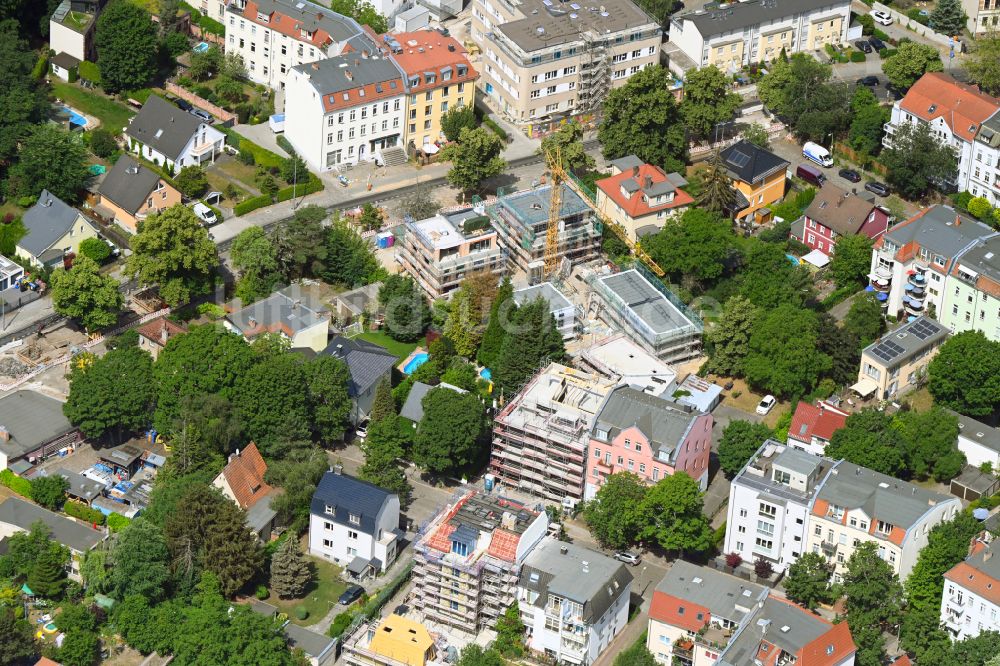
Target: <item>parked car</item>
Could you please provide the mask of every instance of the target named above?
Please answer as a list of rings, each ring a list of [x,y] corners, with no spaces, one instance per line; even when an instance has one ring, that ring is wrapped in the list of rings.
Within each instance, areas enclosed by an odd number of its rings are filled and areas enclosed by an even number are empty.
[[[367,435],[367,431],[368,421],[366,420],[359,424],[355,429],[355,434],[358,439],[365,439]]]
[[[201,119],[206,122],[211,123],[213,119],[212,115],[205,111],[201,109],[194,108],[189,110],[189,113]]]
[[[893,19],[891,15],[887,12],[879,10],[875,10],[870,13],[874,21],[879,24],[884,26],[888,26],[893,24]]]
[[[850,169],[845,169],[839,170],[839,175],[845,179],[853,183],[857,183],[861,181],[861,175],[857,171]]]
[[[771,394],[764,396],[756,408],[756,413],[760,415],[766,415],[769,413],[776,403],[776,398]]]
[[[192,210],[197,217],[207,226],[214,225],[220,221],[213,210],[202,202],[197,202],[192,206]]]
[[[871,36],[868,41],[869,43],[876,52],[880,51],[886,47],[885,43],[877,37]]]
[[[873,181],[865,184],[864,189],[882,197],[887,197],[890,193],[888,186],[878,182]]]
[[[184,111],[190,112],[194,106],[187,101],[181,98],[175,98],[171,101],[179,108]]]
[[[340,605],[349,606],[358,600],[365,592],[364,588],[358,585],[350,585],[340,596],[338,601]]]
[[[863,40],[858,40],[860,41],[855,42],[855,47],[862,52],[867,54],[872,52],[872,46],[867,42]]]
[[[880,83],[879,78],[874,75],[867,75],[867,76],[860,78],[855,83],[860,86],[877,87]]]
[[[613,556],[616,560],[632,565],[638,565],[641,560],[640,556],[637,554],[625,551],[615,552]]]
[[[817,187],[822,187],[822,186],[826,179],[825,175],[821,172],[815,166],[807,164],[799,164],[796,170],[796,176]]]

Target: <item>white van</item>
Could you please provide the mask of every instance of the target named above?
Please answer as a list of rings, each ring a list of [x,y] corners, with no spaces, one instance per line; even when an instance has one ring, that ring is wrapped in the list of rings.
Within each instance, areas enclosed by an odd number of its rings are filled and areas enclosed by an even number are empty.
[[[807,159],[812,161],[826,168],[833,166],[834,163],[829,151],[820,145],[813,142],[806,142],[803,147],[802,155]]]

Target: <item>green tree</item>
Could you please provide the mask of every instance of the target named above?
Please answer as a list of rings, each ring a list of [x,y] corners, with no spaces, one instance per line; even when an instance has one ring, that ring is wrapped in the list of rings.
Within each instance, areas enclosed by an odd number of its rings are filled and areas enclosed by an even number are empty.
[[[68,559],[68,553],[63,549],[49,547],[40,551],[27,573],[27,583],[29,587],[37,596],[48,599],[57,599],[61,597],[66,580],[65,564]]]
[[[298,209],[289,223],[277,229],[273,236],[278,258],[278,262],[285,279],[290,282],[301,278],[322,275],[328,266],[328,252],[327,232],[323,221],[329,216],[324,209],[314,205],[309,205]]]
[[[498,291],[498,278],[489,271],[480,271],[467,276],[452,297],[450,310],[445,326],[444,335],[454,342],[457,354],[467,358],[474,358],[486,328],[490,310]]]
[[[287,184],[300,183],[307,181],[309,177],[309,171],[303,159],[293,152],[289,158],[282,160],[280,171],[281,177]],[[372,204],[365,204],[370,206]]]
[[[882,62],[882,70],[891,84],[901,89],[907,89],[927,72],[939,72],[943,70],[943,65],[937,48],[913,41],[902,41],[894,54]]]
[[[865,86],[857,86],[851,102],[852,115],[848,135],[848,142],[852,148],[866,155],[873,155],[881,149],[882,137],[884,133],[883,126],[889,119],[889,112],[886,108],[881,106],[871,89]]]
[[[832,568],[824,556],[818,553],[807,552],[802,554],[789,568],[788,573],[783,583],[788,598],[813,611],[819,604],[831,602],[830,580],[832,573]]]
[[[668,172],[682,170],[686,161],[687,147],[686,133],[679,108],[670,89],[674,77],[664,68],[658,65],[645,68],[629,78],[625,85],[614,89],[606,96],[603,112],[603,121],[598,128],[598,136],[605,159],[616,159],[634,154],[644,162],[662,167]]]
[[[222,51],[217,45],[212,45],[204,51],[192,52],[190,59],[190,65],[187,72],[188,76],[196,81],[201,81],[209,78],[220,71],[224,60]]]
[[[113,2],[102,11],[97,20],[94,42],[98,55],[97,64],[100,68],[102,85],[108,92],[115,93],[125,90],[132,90],[144,87],[153,77],[156,72],[159,45],[157,31],[148,11],[136,4],[127,2]]]
[[[392,396],[392,388],[390,380],[386,377],[378,383],[369,415],[369,419],[371,423],[376,423],[384,419],[396,416],[396,410],[395,403]]]
[[[712,213],[722,216],[731,214],[736,204],[736,192],[732,186],[732,182],[727,169],[722,163],[719,151],[715,151],[703,183],[703,189],[697,200],[699,206]]]
[[[39,655],[39,647],[33,636],[31,626],[27,620],[17,618],[13,608],[5,607],[0,607],[0,663],[10,664],[27,663]]]
[[[415,462],[433,473],[446,473],[462,469],[479,459],[483,452],[485,424],[482,404],[477,396],[471,393],[459,393],[447,388],[434,388],[422,399],[423,417],[418,425],[414,438],[412,455]]]
[[[265,479],[269,484],[283,488],[285,492],[272,500],[271,507],[277,512],[279,522],[289,525],[289,530],[297,534],[308,528],[310,503],[316,488],[323,475],[330,467],[325,451],[317,447],[294,448],[284,459],[270,461]]]
[[[210,396],[229,401],[236,397],[235,384],[259,359],[243,338],[221,326],[209,324],[191,328],[187,333],[170,338],[158,357],[154,367],[154,384],[157,388],[156,411],[153,426],[160,432],[171,432],[183,415],[190,416],[195,405],[203,404]],[[206,428],[200,427],[201,432],[207,435]]]
[[[110,554],[108,571],[105,580],[105,588],[108,594],[116,599],[123,599],[132,595],[139,595],[151,602],[159,601],[166,595],[170,580],[170,556],[162,529],[141,516],[134,520],[117,535]]]
[[[859,666],[879,666],[884,660],[884,642],[882,631],[898,623],[902,617],[903,589],[891,566],[879,556],[876,542],[868,541],[860,544],[848,560],[843,583],[847,620],[858,649],[856,657]]]
[[[451,142],[458,141],[463,129],[474,129],[478,124],[473,105],[464,105],[462,106],[454,106],[442,115],[440,120],[441,128],[447,140]],[[420,220],[430,216],[420,216],[414,219]]]
[[[754,122],[744,127],[741,132],[742,138],[755,146],[765,149],[769,149],[770,138],[765,127],[759,123]]]
[[[61,507],[65,499],[65,494],[69,487],[69,483],[66,478],[58,474],[48,476],[39,476],[31,480],[31,499],[43,506],[51,510],[56,510]]]
[[[666,551],[683,555],[687,553],[708,553],[713,547],[712,531],[708,518],[703,512],[702,494],[696,481],[682,470],[663,478],[646,491],[641,509],[648,519],[640,532],[640,538],[647,542],[653,542]]]
[[[380,279],[382,271],[379,261],[375,256],[370,244],[359,236],[355,230],[337,219],[328,230],[325,238],[326,256],[326,266],[319,275],[323,280],[332,284],[353,287],[371,283]]]
[[[971,82],[977,84],[987,93],[993,95],[1000,94],[1000,34],[993,32],[983,36],[978,36],[972,45],[972,53],[965,59],[964,67]]]
[[[440,153],[442,159],[452,162],[452,166],[447,175],[448,183],[466,192],[477,191],[484,180],[500,174],[505,170],[507,165],[501,154],[504,148],[502,139],[486,128],[481,127],[473,129],[461,129],[458,142],[447,145]]]
[[[513,288],[509,277],[504,277],[499,287],[495,298],[490,305],[489,319],[477,353],[477,360],[484,366],[492,369],[495,365],[506,336],[506,330],[505,325],[510,322],[511,315],[517,310],[516,305],[513,299]]]
[[[553,133],[542,139],[539,151],[543,157],[550,155],[554,158],[558,155],[565,170],[572,172],[583,172],[591,170],[595,167],[595,160],[587,154],[583,144],[583,127],[576,120],[562,125]]]
[[[680,106],[681,115],[688,130],[703,140],[713,140],[713,132],[718,124],[730,121],[742,102],[740,96],[732,92],[732,80],[714,65],[688,71],[684,83],[684,96]]]
[[[199,165],[190,165],[182,168],[174,178],[174,182],[180,192],[185,196],[191,198],[196,198],[201,196],[208,188],[208,183],[205,172]]]
[[[43,124],[32,128],[22,140],[18,154],[18,161],[10,170],[7,186],[8,192],[23,196],[38,196],[43,190],[71,204],[80,201],[80,194],[91,175],[86,166],[87,152],[80,138],[53,124]]]
[[[754,328],[760,316],[760,311],[744,297],[740,295],[734,295],[724,303],[720,317],[713,327],[706,331],[705,338],[709,352],[708,371],[726,376],[743,376],[743,363],[750,349],[750,339]]]
[[[946,143],[939,141],[928,125],[919,124],[903,124],[897,127],[890,147],[882,152],[881,161],[889,169],[888,182],[903,196],[912,200],[921,197],[933,186],[954,177],[957,169],[957,159],[954,149]]]
[[[521,618],[518,603],[516,599],[496,621],[496,631],[497,635],[493,645],[502,655],[513,658],[523,655],[525,651],[524,640],[526,628]]]
[[[385,312],[385,327],[392,338],[401,342],[417,341],[424,333],[430,321],[430,310],[425,297],[411,277],[396,274],[386,277],[379,290],[378,299]]]
[[[251,226],[239,233],[233,240],[229,255],[233,266],[240,274],[236,289],[236,296],[246,303],[251,303],[270,294],[279,279],[277,253],[272,241],[261,227]]]
[[[601,546],[606,548],[625,549],[635,544],[648,522],[645,500],[647,489],[642,480],[635,473],[619,472],[606,477],[594,499],[584,504],[583,517],[589,528],[591,533]]]
[[[885,322],[880,305],[873,295],[863,294],[854,299],[844,321],[844,328],[856,338],[860,347],[864,347],[875,341],[885,331]]]
[[[462,649],[461,653],[457,662],[457,666],[504,666],[506,662],[497,650],[492,648],[486,650],[476,643],[471,643]]]
[[[108,158],[118,150],[118,145],[114,135],[107,128],[99,127],[89,132],[89,143],[91,151],[97,156],[103,158]]]
[[[291,440],[307,438],[310,433],[309,394],[305,364],[300,354],[279,353],[253,366],[237,380],[234,402],[240,414],[245,430],[266,456],[280,454],[283,444]]]
[[[370,203],[367,203],[362,206],[362,211],[359,220],[360,224],[365,230],[374,231],[380,230],[384,222],[384,211]]]
[[[99,265],[103,264],[111,255],[111,249],[109,245],[97,237],[84,239],[80,244],[79,249],[80,255],[90,259]]]
[[[733,420],[724,429],[718,447],[718,454],[720,467],[729,478],[733,478],[742,469],[764,442],[773,435],[772,429],[762,423],[757,423],[744,420]]]
[[[160,295],[171,307],[186,303],[194,296],[208,293],[212,287],[219,260],[215,245],[207,231],[189,207],[179,204],[149,217],[141,223],[138,233],[129,240],[133,254],[127,260],[124,273],[144,286],[158,285]]]
[[[796,53],[786,60],[780,59],[772,63],[769,72],[758,83],[759,96],[768,108],[783,117],[799,137],[824,142],[829,133],[839,130],[850,115],[848,111],[849,93],[846,84],[830,82],[832,68],[819,62],[810,55],[803,53]]]
[[[4,118],[0,126],[0,160],[8,163],[18,154],[21,142],[32,127],[46,120],[51,108],[47,95],[47,86],[38,85],[32,74],[37,55],[28,45],[20,26],[11,18],[21,18],[16,14],[0,13],[0,82],[0,117]],[[44,22],[48,24],[48,14]]]
[[[244,100],[244,87],[242,83],[225,75],[219,77],[216,83],[215,88],[216,95],[232,104],[236,104]],[[284,162],[281,167],[284,169]]]
[[[75,260],[70,270],[59,268],[53,272],[51,280],[53,307],[58,313],[76,320],[90,332],[115,324],[122,309],[123,299],[117,280],[100,272],[98,264],[88,257],[81,254]],[[106,244],[98,240],[100,244],[106,248]]]
[[[90,439],[99,439],[107,435],[115,442],[122,441],[123,436],[149,426],[156,394],[156,388],[152,381],[152,359],[146,351],[135,348],[120,348],[108,352],[105,356],[97,359],[88,367],[73,371],[70,376],[68,401],[63,406],[64,415]]]
[[[905,468],[904,445],[899,432],[892,428],[892,417],[874,409],[865,409],[848,416],[844,427],[834,432],[830,442],[825,451],[826,455],[835,459],[845,459],[851,462],[891,476],[899,476]]]
[[[957,449],[956,444],[959,433],[958,417],[939,407],[934,407],[927,411],[920,412],[914,411],[902,412],[895,419],[894,426],[900,433],[905,444],[905,453],[909,475],[922,480],[931,477],[944,484],[960,473],[965,462],[965,455]]]
[[[936,31],[947,35],[958,36],[962,34],[966,27],[967,16],[958,0],[940,0],[931,12],[929,19],[930,26]]]
[[[403,432],[403,428],[409,428],[409,425],[404,426],[394,411],[378,420],[373,419],[368,427],[367,436],[362,446],[366,461],[359,470],[358,475],[361,479],[397,494],[403,506],[408,505],[412,491],[412,487],[406,477],[402,461],[405,445],[409,442]]]
[[[802,305],[809,293],[812,279],[804,268],[792,266],[785,255],[784,247],[773,244],[761,242],[751,242],[745,246],[742,269],[736,278],[738,293],[746,298],[755,306],[766,310],[775,308],[783,304]]]
[[[831,276],[838,287],[843,288],[854,286],[859,288],[864,285],[865,277],[870,270],[872,241],[869,237],[862,234],[851,234],[838,236],[830,268]]]
[[[91,631],[76,631],[66,635],[62,645],[58,651],[58,657],[62,666],[92,666],[99,662],[99,656],[100,641],[98,635]]]
[[[749,351],[744,361],[745,374],[749,382],[779,396],[797,396],[806,394],[814,388],[822,375],[832,367],[832,361],[829,356],[819,351],[818,319],[814,312],[787,304],[782,305],[768,313],[755,328],[750,340]]]
[[[631,646],[618,654],[614,659],[613,666],[655,666],[659,663],[646,646],[646,641],[637,641]]]
[[[956,334],[946,341],[928,367],[929,389],[936,404],[976,418],[988,418],[995,414],[1000,406],[1000,343],[989,340],[979,331],[968,331]]]
[[[273,591],[281,598],[300,598],[304,596],[308,587],[313,582],[313,571],[311,566],[305,559],[299,547],[297,539],[292,535],[285,539],[272,558],[270,569],[270,585]]]
[[[539,298],[523,305],[514,313],[512,324],[503,341],[492,374],[494,383],[512,395],[543,366],[552,361],[559,361],[566,355],[562,335],[558,330],[548,304],[544,299]]]
[[[434,216],[441,208],[440,204],[433,198],[429,192],[422,187],[418,186],[412,193],[402,200],[399,210],[404,216],[409,215],[412,219],[417,221],[426,219]],[[465,107],[454,107],[457,108],[467,108]]]
[[[343,15],[352,17],[357,20],[360,24],[369,26],[378,34],[382,34],[388,31],[389,27],[386,17],[378,13],[372,3],[365,0],[331,0],[330,5],[333,10]]]
[[[305,367],[309,412],[314,436],[320,441],[327,444],[343,441],[349,422],[351,403],[348,388],[351,380],[349,369],[344,361],[329,355],[322,355],[308,362]]]

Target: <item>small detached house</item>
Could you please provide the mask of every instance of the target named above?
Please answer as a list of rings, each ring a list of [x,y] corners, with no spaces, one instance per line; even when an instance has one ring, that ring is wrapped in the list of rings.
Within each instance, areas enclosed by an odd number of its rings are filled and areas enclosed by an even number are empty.
[[[693,203],[693,198],[681,188],[688,183],[679,173],[666,173],[660,167],[644,163],[633,154],[612,162],[612,176],[596,181],[597,206],[600,212],[622,227],[632,241],[636,241],[639,237],[655,233],[663,227],[667,219],[682,211]]]
[[[400,503],[397,495],[374,485],[335,470],[325,474],[318,485],[311,503],[309,535],[309,551],[311,555],[336,562],[346,567],[350,574],[359,578],[385,571],[397,557],[400,537],[399,525]]]
[[[321,311],[300,287],[294,285],[280,291],[276,291],[266,298],[244,307],[237,302],[226,307],[230,310],[223,323],[227,329],[241,335],[249,342],[262,334],[276,334],[289,340],[292,348],[308,348],[319,354],[327,347],[329,328],[329,313]]]
[[[82,557],[105,539],[105,534],[86,525],[43,508],[37,505],[19,498],[12,497],[0,502],[0,539],[4,539],[20,532],[28,532],[36,522],[43,522],[49,530],[51,538],[69,549],[71,556],[69,568],[67,572],[70,579],[81,582],[80,563]]]
[[[347,365],[350,374],[349,393],[352,405],[351,414],[351,422],[356,425],[362,422],[370,413],[376,389],[383,379],[391,379],[392,370],[397,361],[396,356],[380,345],[359,339],[350,339],[337,335],[321,353],[340,359]]]
[[[34,206],[27,210],[21,218],[27,233],[18,243],[16,247],[17,254],[25,258],[38,267],[58,267],[62,263],[64,255],[78,252],[80,243],[85,239],[98,237],[97,231],[80,211],[67,204],[47,190],[43,190]]]
[[[226,136],[200,118],[182,110],[157,95],[150,95],[140,111],[131,121],[125,132],[131,151],[154,163],[179,171],[182,167],[214,161],[216,156],[222,152]]]
[[[77,78],[78,72],[78,68],[81,62],[80,60],[73,56],[64,52],[59,52],[50,59],[50,67],[53,74],[60,79],[67,82],[74,82]]]
[[[155,360],[160,352],[171,338],[187,332],[187,327],[164,317],[146,323],[137,328],[139,340],[139,348],[148,351]]]
[[[814,405],[803,401],[798,403],[789,428],[787,438],[787,444],[793,448],[805,451],[820,456],[824,455],[825,448],[830,442],[834,433],[844,427],[848,414],[837,407],[825,401],[819,401]]]
[[[280,491],[273,488],[264,481],[267,466],[255,444],[251,442],[246,448],[230,455],[227,465],[213,481],[213,485],[221,490],[223,494],[247,512],[247,522],[252,531],[265,543],[270,540],[274,528],[276,513],[271,507],[271,501]]]
[[[741,140],[721,152],[720,158],[731,180],[732,186],[736,193],[737,203],[731,215],[737,222],[744,225],[762,224],[770,220],[772,216],[771,207],[780,202],[784,198],[786,182],[786,171],[790,163],[776,155],[745,140]]]
[[[138,224],[150,214],[159,212],[181,202],[182,198],[180,192],[153,171],[143,166],[136,159],[123,154],[107,174],[98,191],[99,200],[95,210],[99,215],[118,224],[133,234],[138,232]]]
[[[831,256],[834,252],[837,240],[842,236],[858,234],[864,235],[874,240],[882,236],[888,230],[889,214],[888,210],[879,206],[872,200],[847,192],[828,181],[823,185],[802,217],[792,224],[791,237],[803,243],[812,249]]]

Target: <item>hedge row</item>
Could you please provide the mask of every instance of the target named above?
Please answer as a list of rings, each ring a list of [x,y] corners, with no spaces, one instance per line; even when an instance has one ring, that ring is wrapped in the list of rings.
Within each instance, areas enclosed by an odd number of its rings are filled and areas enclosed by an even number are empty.
[[[63,509],[65,513],[71,516],[82,520],[88,523],[95,523],[99,525],[104,525],[106,519],[103,513],[86,505],[86,504],[73,500],[68,500],[63,504]]]
[[[496,122],[489,118],[485,118],[482,124],[489,128],[491,130],[498,136],[506,142],[509,138],[507,132],[496,123]]]
[[[204,31],[221,37],[225,37],[225,26],[220,22],[193,9],[188,3],[182,2],[180,5],[182,9],[187,10],[190,14],[192,23],[198,26]]]
[[[277,201],[281,202],[289,200],[295,197],[303,196],[323,190],[324,186],[321,180],[315,175],[310,173],[310,177],[308,181],[304,183],[300,183],[294,186],[288,186],[280,190],[277,194]]]
[[[288,139],[283,135],[279,134],[276,138],[276,143],[283,149],[291,156],[296,154],[294,148]]]
[[[31,73],[31,76],[34,80],[39,81],[45,76],[48,71],[49,58],[47,51],[39,57],[34,66]]]
[[[273,203],[271,197],[265,194],[250,198],[238,204],[234,208],[234,215],[238,217],[246,214],[257,209],[271,205]]]
[[[0,484],[4,485],[17,494],[30,499],[31,497],[31,484],[29,480],[20,477],[15,474],[9,469],[5,469],[0,472]]]
[[[246,151],[252,154],[257,165],[261,165],[267,167],[280,167],[283,162],[283,158],[275,153],[257,144],[229,128],[219,126],[217,128],[227,135],[230,140],[230,145],[241,151]]]

